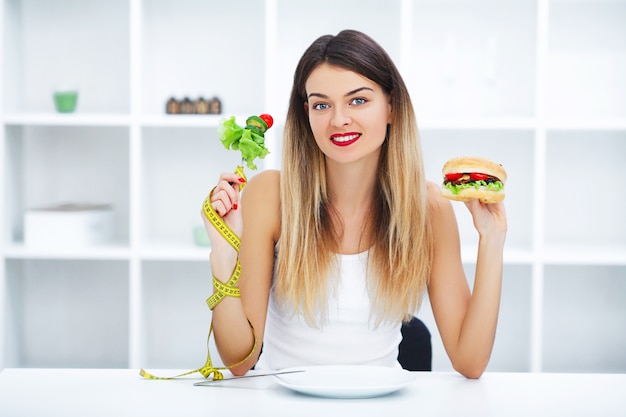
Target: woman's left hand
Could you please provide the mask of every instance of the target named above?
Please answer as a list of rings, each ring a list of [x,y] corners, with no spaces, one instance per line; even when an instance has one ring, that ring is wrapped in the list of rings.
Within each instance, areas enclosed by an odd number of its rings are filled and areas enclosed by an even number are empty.
[[[488,204],[482,203],[477,199],[472,199],[465,203],[471,214],[473,219],[474,226],[481,236],[486,236],[496,234],[505,235],[507,230],[507,221],[505,208],[503,202],[494,203]]]

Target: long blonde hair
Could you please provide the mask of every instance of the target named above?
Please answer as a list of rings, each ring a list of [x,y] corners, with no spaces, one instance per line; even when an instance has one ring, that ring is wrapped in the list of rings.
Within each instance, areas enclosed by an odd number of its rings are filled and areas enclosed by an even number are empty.
[[[353,71],[379,84],[391,98],[392,118],[380,156],[372,214],[368,225],[373,244],[369,251],[368,282],[373,309],[377,322],[406,320],[419,309],[424,291],[429,280],[432,252],[432,240],[427,208],[426,185],[415,115],[407,89],[395,65],[383,48],[364,33],[346,29],[335,36],[327,35],[320,37],[305,51],[296,68],[284,133],[283,155],[280,185],[281,197],[281,226],[274,291],[278,299],[304,316],[309,323],[321,324],[325,317],[329,284],[329,273],[334,267],[340,241],[333,224],[326,183],[325,157],[316,144],[304,107],[306,100],[305,82],[311,73],[321,62]]]

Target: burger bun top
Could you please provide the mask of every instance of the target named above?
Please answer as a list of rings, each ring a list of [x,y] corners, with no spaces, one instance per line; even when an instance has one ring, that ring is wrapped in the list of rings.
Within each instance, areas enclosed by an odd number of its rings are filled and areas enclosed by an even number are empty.
[[[504,184],[507,179],[507,174],[502,165],[485,158],[470,156],[460,156],[448,160],[443,166],[442,171],[443,175],[451,173],[480,173],[492,176],[497,178]]]

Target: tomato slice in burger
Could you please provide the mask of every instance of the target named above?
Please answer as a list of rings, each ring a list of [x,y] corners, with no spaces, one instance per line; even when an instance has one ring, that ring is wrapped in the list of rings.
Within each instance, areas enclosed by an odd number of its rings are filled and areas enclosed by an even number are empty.
[[[447,173],[449,174],[445,174],[446,179],[450,180],[451,181],[455,181],[459,179],[464,174],[460,173]]]
[[[477,181],[482,180],[486,180],[488,177],[488,175],[479,173],[470,173],[470,178],[473,180]]]

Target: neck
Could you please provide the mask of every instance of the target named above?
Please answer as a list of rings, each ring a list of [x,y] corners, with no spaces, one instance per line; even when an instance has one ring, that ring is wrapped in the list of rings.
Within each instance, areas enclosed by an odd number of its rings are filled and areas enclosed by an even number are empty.
[[[327,165],[327,184],[330,201],[332,202],[333,207],[343,215],[350,213],[361,213],[365,210],[370,208],[373,198],[377,172],[375,167],[373,167],[369,164],[353,164],[347,165],[331,164]]]

